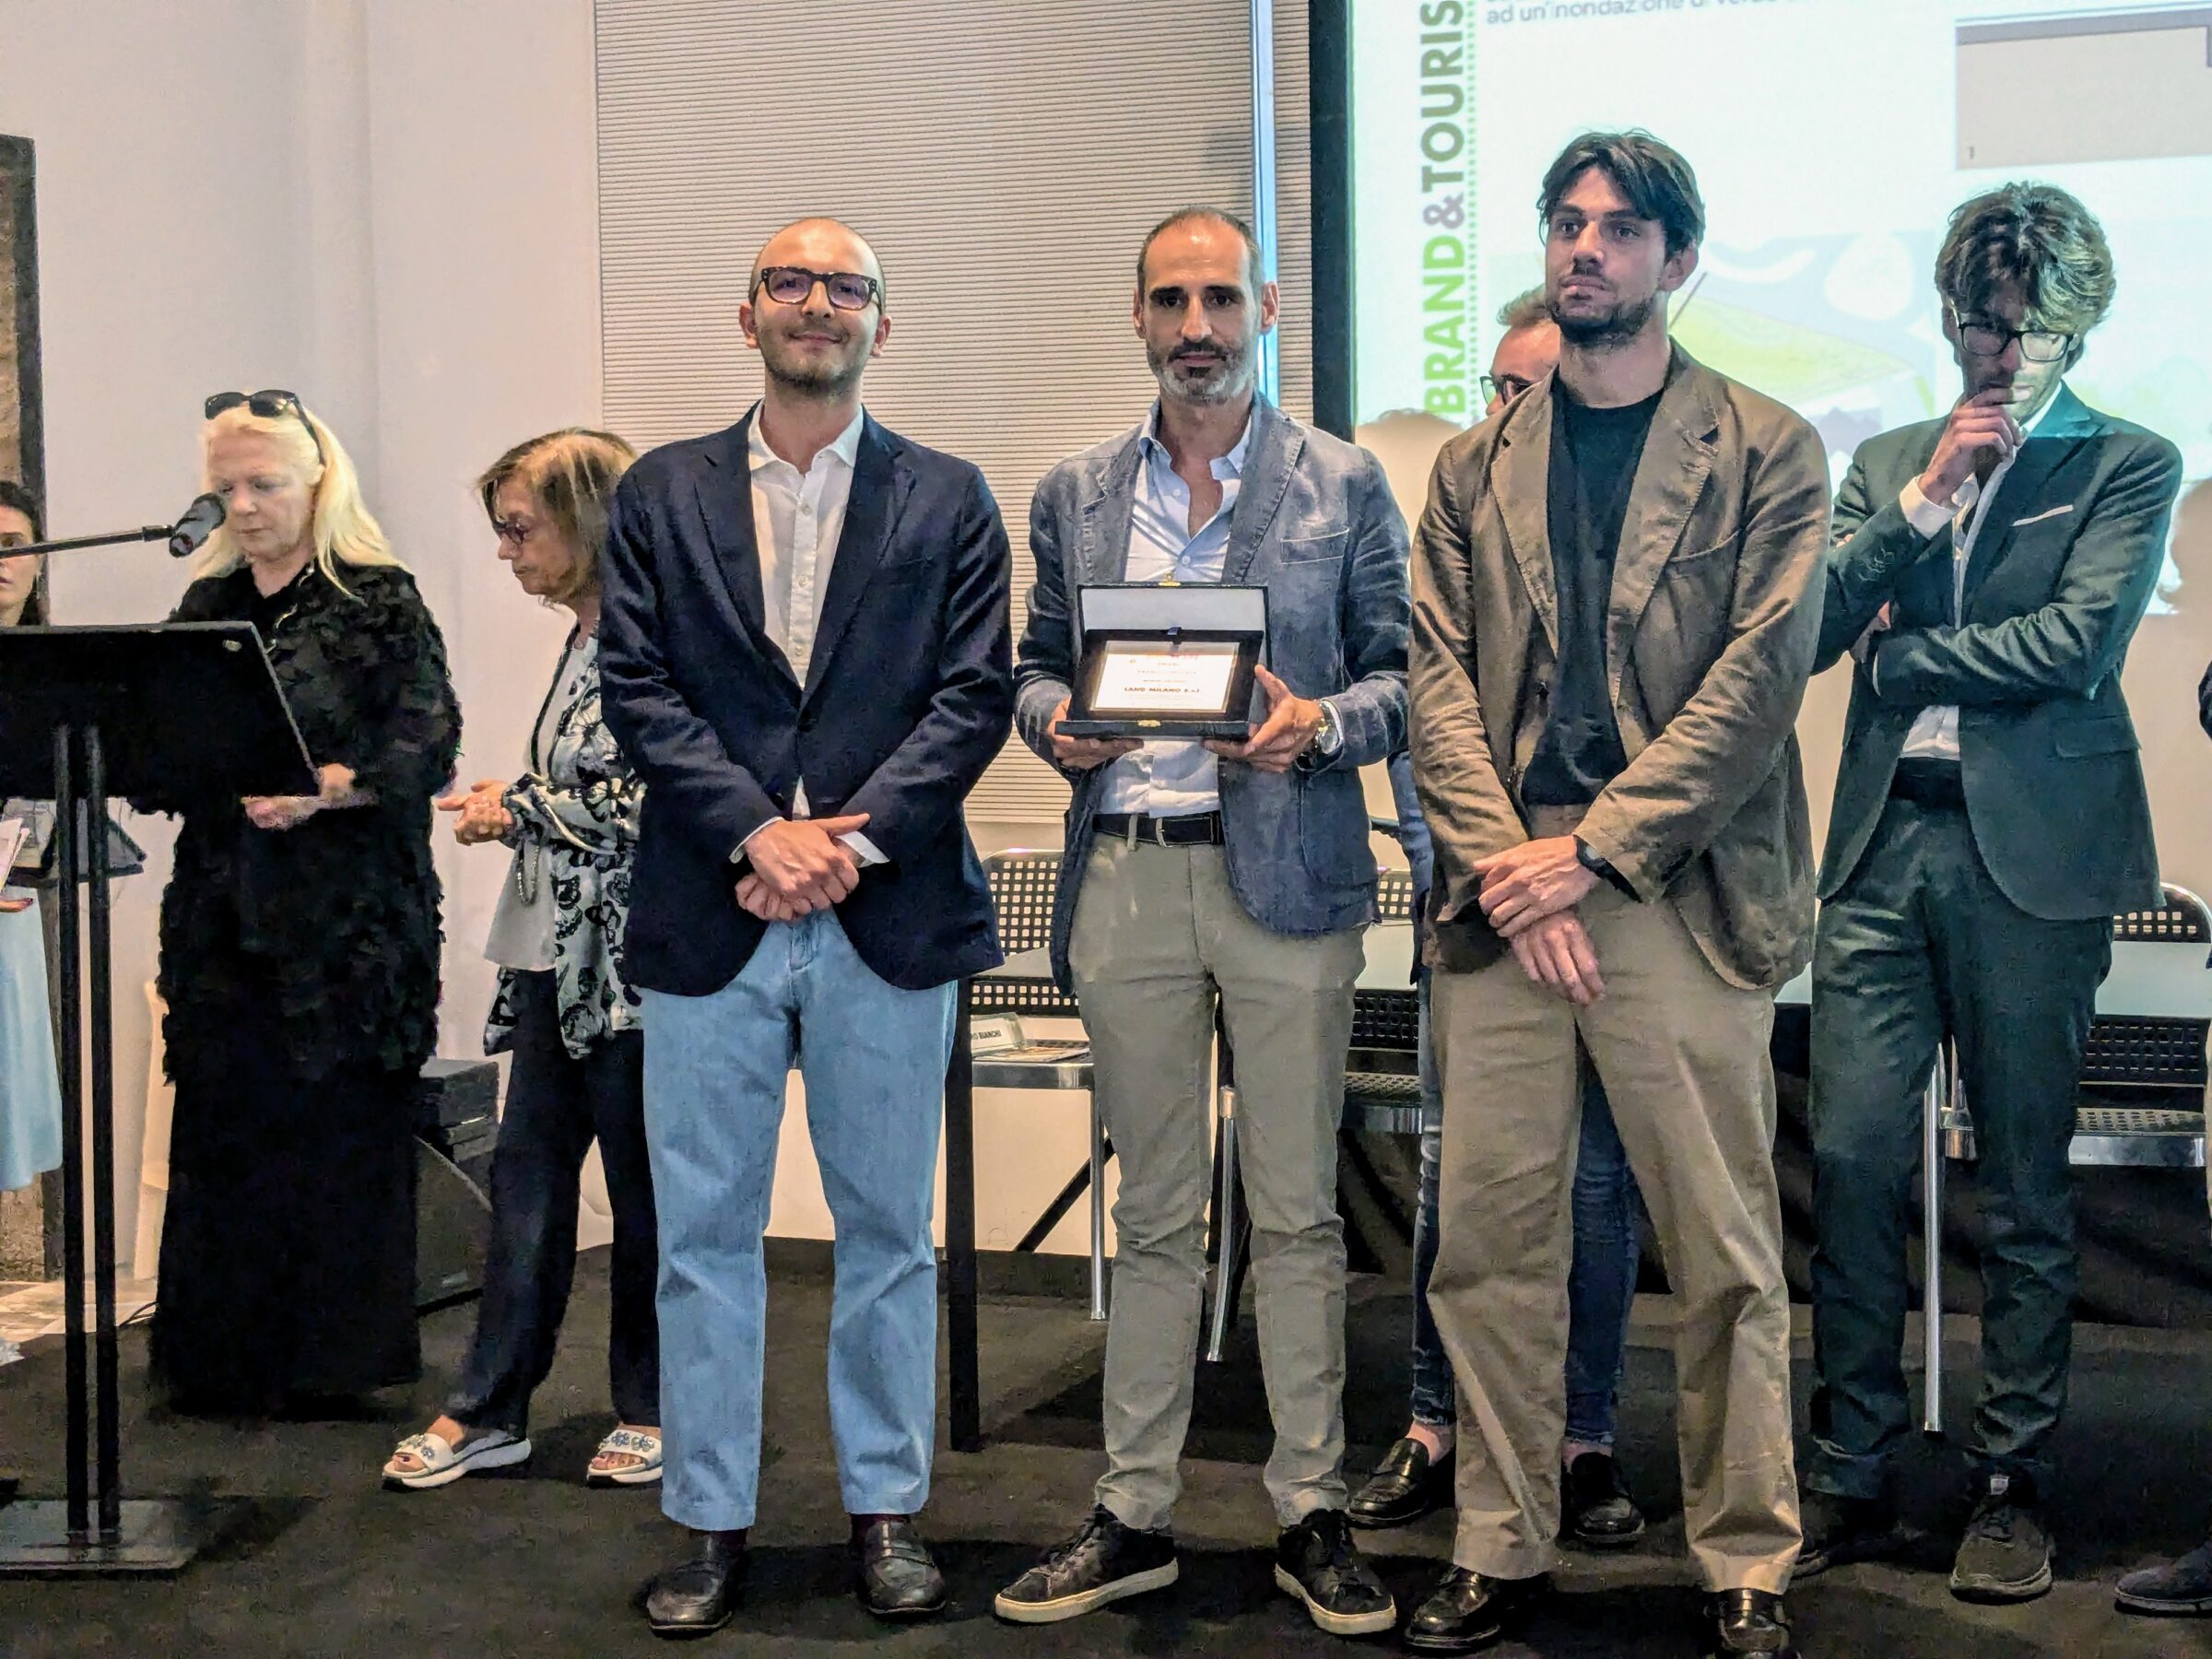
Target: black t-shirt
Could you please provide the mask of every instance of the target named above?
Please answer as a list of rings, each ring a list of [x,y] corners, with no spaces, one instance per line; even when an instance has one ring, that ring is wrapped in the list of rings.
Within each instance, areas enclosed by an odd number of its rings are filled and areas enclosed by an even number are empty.
[[[1530,805],[1586,806],[1627,766],[1606,677],[1606,622],[1615,561],[1631,488],[1660,394],[1632,405],[1601,409],[1579,404],[1555,382],[1547,505],[1559,630],[1558,658],[1546,723],[1524,779],[1522,799]]]

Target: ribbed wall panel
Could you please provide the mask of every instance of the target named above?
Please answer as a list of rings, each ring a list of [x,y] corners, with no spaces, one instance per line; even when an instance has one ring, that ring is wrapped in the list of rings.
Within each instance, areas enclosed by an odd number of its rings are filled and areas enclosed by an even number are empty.
[[[1025,532],[1031,488],[1052,464],[1138,419],[1153,391],[1128,319],[1135,250],[1147,227],[1177,205],[1211,201],[1247,213],[1252,200],[1250,6],[1242,0],[885,0],[852,15],[784,0],[596,0],[598,153],[606,421],[641,447],[725,427],[759,394],[760,374],[735,318],[753,255],[773,228],[811,212],[844,218],[870,239],[885,266],[893,334],[867,382],[870,411],[907,437],[976,461],[996,494],[1015,547],[1017,634],[1032,571]],[[1281,375],[1285,406],[1302,415],[1311,407],[1303,0],[1277,16],[1284,326]],[[971,797],[971,819],[1017,826],[1057,823],[1066,785],[1014,742]]]

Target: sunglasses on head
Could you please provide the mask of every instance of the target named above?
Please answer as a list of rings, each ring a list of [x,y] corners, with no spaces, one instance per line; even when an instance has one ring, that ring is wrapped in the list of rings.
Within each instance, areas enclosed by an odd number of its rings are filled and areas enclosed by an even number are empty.
[[[796,266],[770,266],[760,272],[754,292],[765,289],[776,302],[788,305],[805,303],[818,282],[822,285],[830,306],[841,311],[859,311],[880,298],[880,284],[866,274],[848,272],[821,272]]]
[[[207,396],[204,404],[205,418],[211,420],[228,410],[243,406],[259,418],[276,419],[288,415],[298,418],[313,443],[319,464],[328,464],[319,439],[297,394],[288,390],[265,389],[251,393],[236,391],[220,392]]]

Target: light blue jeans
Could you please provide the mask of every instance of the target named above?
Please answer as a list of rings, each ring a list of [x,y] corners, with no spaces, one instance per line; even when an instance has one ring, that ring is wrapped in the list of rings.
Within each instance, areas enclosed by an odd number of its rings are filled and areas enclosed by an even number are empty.
[[[730,1531],[753,1524],[759,1487],[766,1289],[762,1252],[788,1072],[795,1063],[805,1082],[808,1125],[836,1234],[828,1369],[829,1403],[844,1506],[849,1513],[914,1513],[927,1500],[935,1419],[936,1279],[931,1227],[943,1084],[953,1035],[955,986],[903,991],[882,981],[853,952],[832,909],[770,927],[742,972],[719,993],[695,998],[645,991],[645,1120],[659,1224],[664,1512],[690,1528]]]

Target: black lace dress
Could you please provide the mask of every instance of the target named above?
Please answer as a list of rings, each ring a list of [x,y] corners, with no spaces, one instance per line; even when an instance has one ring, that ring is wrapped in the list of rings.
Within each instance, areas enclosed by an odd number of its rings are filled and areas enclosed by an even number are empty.
[[[253,828],[236,799],[217,799],[185,809],[159,926],[167,1069],[176,1087],[168,1197],[151,1348],[154,1379],[179,1409],[261,1416],[305,1396],[354,1394],[419,1374],[414,1301],[412,1083],[434,1046],[441,938],[440,888],[430,856],[430,800],[450,780],[460,724],[441,638],[408,574],[394,568],[341,568],[345,592],[312,565],[277,594],[259,595],[246,569],[193,583],[172,620],[254,620],[314,763],[348,765],[370,804],[323,811],[286,831]]]

